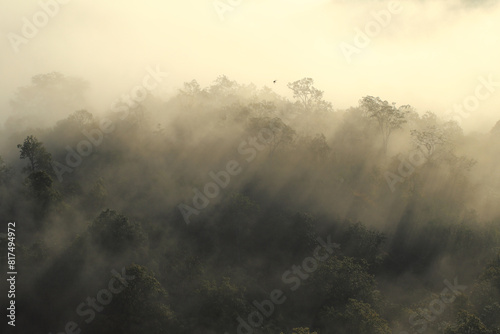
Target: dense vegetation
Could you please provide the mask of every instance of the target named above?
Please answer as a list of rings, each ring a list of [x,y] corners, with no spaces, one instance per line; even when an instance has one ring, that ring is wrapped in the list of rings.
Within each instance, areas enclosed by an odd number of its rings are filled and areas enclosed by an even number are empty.
[[[12,104],[15,113],[6,123],[0,141],[0,217],[16,222],[18,277],[16,302],[18,306],[17,330],[21,333],[145,333],[402,333],[500,333],[500,173],[497,166],[500,143],[500,122],[487,133],[464,134],[457,120],[443,119],[432,112],[418,112],[408,105],[394,104],[372,96],[361,97],[359,106],[337,111],[308,77],[289,84],[294,101],[275,94],[270,88],[241,85],[221,75],[211,86],[202,89],[195,80],[185,84],[176,95],[164,101],[150,93],[140,104],[117,103],[112,109],[99,115],[85,104],[85,82],[55,73],[36,76],[30,85],[19,89]],[[53,122],[49,115],[67,115]]]

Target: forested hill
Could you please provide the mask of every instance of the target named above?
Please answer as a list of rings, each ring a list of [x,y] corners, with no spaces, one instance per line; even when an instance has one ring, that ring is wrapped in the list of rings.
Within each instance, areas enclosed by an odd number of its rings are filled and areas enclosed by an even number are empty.
[[[389,97],[359,96],[359,104],[340,111],[308,77],[287,84],[269,79],[270,88],[238,83],[222,75],[206,88],[193,81],[185,83],[171,98],[161,98],[148,90],[133,89],[105,111],[93,110],[86,97],[87,82],[57,73],[37,75],[31,83],[18,89],[12,100],[13,111],[0,134],[0,216],[5,224],[15,221],[17,277],[16,287],[17,333],[231,333],[307,334],[352,333],[500,333],[500,145],[499,122],[483,133],[464,133],[461,127],[467,114],[417,110],[405,101],[385,101]],[[291,93],[289,98],[274,93],[273,85],[286,85]],[[9,236],[2,235],[1,249],[8,249]],[[1,251],[2,263],[7,263],[7,251]],[[2,291],[8,291],[7,281],[3,280]]]

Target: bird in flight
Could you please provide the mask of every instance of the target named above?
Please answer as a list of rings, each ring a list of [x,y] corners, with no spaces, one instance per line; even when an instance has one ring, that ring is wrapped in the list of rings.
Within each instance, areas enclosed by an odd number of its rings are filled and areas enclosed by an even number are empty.
[[[273,83],[275,84],[277,81],[278,80],[274,80]]]

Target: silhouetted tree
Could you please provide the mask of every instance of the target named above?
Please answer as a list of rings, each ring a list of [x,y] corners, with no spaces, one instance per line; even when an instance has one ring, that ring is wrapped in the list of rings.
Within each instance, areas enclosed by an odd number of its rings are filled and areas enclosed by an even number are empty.
[[[29,159],[29,165],[23,169],[24,172],[29,173],[43,171],[51,175],[53,172],[51,165],[52,159],[51,154],[47,152],[42,142],[41,142],[34,136],[30,135],[24,140],[23,144],[18,144],[17,146],[20,150],[20,159]]]
[[[360,105],[364,110],[368,117],[374,118],[377,122],[383,141],[383,152],[387,153],[388,140],[392,132],[396,129],[401,128],[401,125],[406,122],[405,115],[408,109],[408,106],[403,106],[397,109],[394,104],[390,106],[387,101],[382,101],[379,97],[365,96],[360,101]]]
[[[323,100],[323,91],[319,90],[313,86],[314,82],[313,78],[304,78],[287,84],[287,87],[293,91],[293,96],[297,101],[301,107],[305,112],[322,111],[331,111],[332,109],[331,103]]]

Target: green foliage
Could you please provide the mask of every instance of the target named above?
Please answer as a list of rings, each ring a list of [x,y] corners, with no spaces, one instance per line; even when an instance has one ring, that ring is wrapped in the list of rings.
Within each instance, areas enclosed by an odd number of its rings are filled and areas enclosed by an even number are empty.
[[[31,173],[26,179],[25,183],[28,189],[28,193],[31,198],[35,199],[35,214],[37,218],[41,219],[45,218],[48,213],[50,208],[60,203],[62,198],[59,192],[53,188],[53,180],[51,176],[44,171],[37,171]]]
[[[218,331],[228,328],[228,324],[232,324],[236,325],[235,321],[239,314],[243,314],[248,311],[246,305],[247,302],[242,293],[245,291],[231,283],[230,278],[226,277],[216,280],[203,280],[200,287],[196,291],[197,295],[196,297],[199,301],[194,315],[196,316],[198,325],[202,328],[211,328]]]
[[[430,302],[440,297],[444,278],[458,277],[461,284],[471,286],[427,326],[427,331],[497,333],[500,325],[500,270],[495,258],[500,244],[500,232],[495,199],[481,200],[481,172],[471,175],[472,167],[488,175],[485,182],[494,187],[498,175],[494,157],[500,146],[494,136],[464,135],[457,123],[441,121],[433,112],[420,116],[409,106],[396,107],[378,98],[365,96],[358,107],[335,112],[309,77],[290,83],[295,102],[280,96],[267,87],[259,90],[252,84],[244,86],[221,75],[211,86],[203,88],[194,80],[184,84],[178,95],[165,102],[148,95],[143,108],[131,109],[127,119],[141,121],[130,128],[117,112],[108,114],[117,130],[103,135],[102,141],[80,166],[65,174],[63,183],[53,182],[50,150],[58,162],[66,164],[67,146],[78,149],[77,143],[89,139],[81,130],[98,129],[99,121],[79,104],[83,86],[57,73],[35,77],[31,86],[20,89],[15,101],[17,110],[61,110],[61,119],[55,127],[35,130],[38,137],[28,136],[20,146],[20,158],[28,162],[24,187],[16,161],[0,162],[0,213],[7,219],[17,219],[20,227],[19,263],[26,275],[19,275],[19,332],[61,332],[68,319],[80,320],[82,331],[100,334],[129,333],[238,333],[238,317],[245,318],[256,309],[251,302],[269,300],[271,291],[281,289],[286,300],[265,317],[260,330],[267,334],[283,332],[295,334],[356,333],[388,333],[395,328],[408,328],[408,316],[415,311],[422,317]],[[404,177],[402,189],[391,194],[383,176],[384,171],[400,172],[398,154],[391,163],[378,149],[381,133],[387,147],[388,138],[399,142],[390,149],[402,153],[419,146],[436,160],[416,167],[412,174]],[[106,288],[112,268],[124,267],[134,278],[88,325],[75,311],[75,307]],[[259,137],[254,149],[264,152],[251,165],[239,151],[240,143]],[[208,171],[222,171],[233,158],[243,170],[224,185],[224,171],[216,181]],[[183,222],[176,207],[181,201],[197,208],[196,218],[188,226]],[[319,242],[328,236],[342,246],[325,259],[312,262],[319,245],[319,256],[328,254]],[[300,290],[284,282],[284,272],[301,266]],[[26,136],[25,132],[11,132],[0,141],[11,149]],[[195,186],[211,201],[206,207],[192,197]],[[205,193],[204,184],[220,185],[219,195]],[[484,145],[491,156],[486,158],[473,152]],[[297,283],[298,272],[285,276]],[[28,121],[43,126],[34,115]],[[121,212],[104,209],[112,205]],[[94,130],[94,141],[101,141]]]
[[[53,175],[53,170],[51,166],[52,159],[51,154],[47,152],[42,142],[41,142],[34,136],[30,135],[24,140],[23,144],[18,144],[17,146],[20,150],[20,159],[29,159],[29,165],[24,168],[22,172],[30,173],[42,171]]]
[[[322,320],[324,323],[326,329],[335,328],[337,333],[343,333],[347,334],[351,333],[368,334],[383,334],[390,333],[391,331],[386,320],[382,319],[378,313],[368,304],[355,299],[349,298],[346,306],[341,308],[341,310],[337,310],[332,307],[327,308],[322,314]]]
[[[27,179],[27,183],[35,198],[42,200],[48,200],[60,198],[59,197],[58,193],[52,189],[53,180],[50,175],[43,171],[36,171],[38,172],[33,172],[29,175]]]
[[[324,305],[334,306],[343,305],[347,303],[350,298],[354,298],[358,300],[371,303],[375,300],[375,281],[374,276],[368,273],[368,264],[363,260],[360,261],[353,258],[347,257],[341,259],[335,256],[331,256],[325,261],[320,263],[318,268],[312,276],[310,284],[314,287],[318,300],[323,300]]]
[[[349,224],[348,228],[341,242],[343,247],[343,251],[351,256],[364,259],[371,263],[373,263],[380,259],[379,257],[381,253],[381,247],[387,237],[382,233],[375,230],[370,230],[360,222],[353,224]]]
[[[124,333],[136,334],[145,333],[151,333],[160,334],[174,330],[176,325],[176,317],[168,303],[168,294],[155,277],[145,266],[133,265],[126,269],[126,275],[134,278],[127,280],[127,286],[123,291],[116,295],[106,311],[106,321],[111,322],[113,330],[120,330]],[[96,328],[100,327],[98,323]]]
[[[449,327],[445,330],[445,334],[492,334],[481,321],[478,317],[466,311],[459,311],[457,318],[457,325]]]
[[[89,228],[89,232],[93,242],[98,245],[102,249],[115,254],[121,253],[128,250],[138,250],[145,246],[146,242],[146,237],[143,232],[141,226],[135,222],[130,222],[128,218],[111,210],[107,209],[102,211]]]

